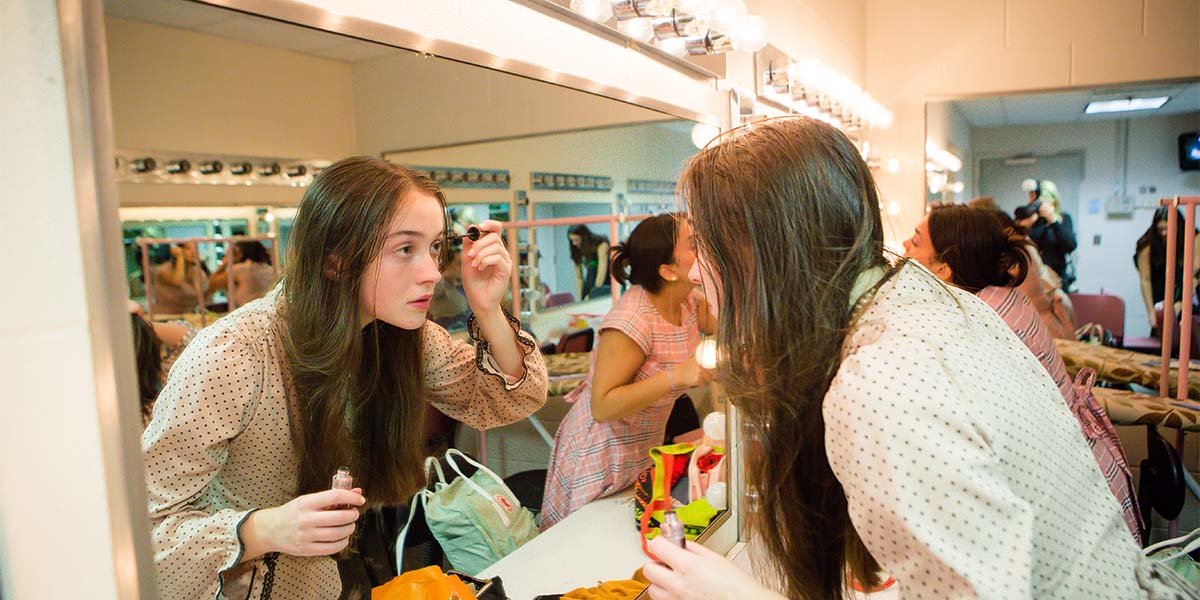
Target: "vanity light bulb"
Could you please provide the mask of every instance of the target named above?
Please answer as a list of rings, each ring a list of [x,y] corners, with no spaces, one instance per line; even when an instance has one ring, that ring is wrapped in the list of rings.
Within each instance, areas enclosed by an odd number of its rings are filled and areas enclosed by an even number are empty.
[[[893,200],[888,203],[887,207],[887,211],[888,215],[893,216],[899,215],[901,210],[900,204],[896,201]]]
[[[609,20],[613,17],[613,13],[611,0],[571,0],[570,5],[571,10],[587,18],[596,22],[603,23]]]
[[[709,338],[700,342],[695,353],[695,357],[699,365],[706,369],[716,369],[718,354],[716,339]]]
[[[736,22],[747,15],[748,11],[744,0],[719,0],[714,8],[712,9],[710,18],[714,26],[719,30],[725,32],[729,32]]]
[[[675,3],[677,9],[693,16],[697,16],[706,15],[715,8],[720,0],[679,0]]]
[[[698,149],[702,149],[708,145],[714,138],[720,134],[720,130],[718,127],[703,123],[696,123],[692,129],[691,136],[692,142]]]
[[[631,38],[643,42],[648,42],[654,37],[652,19],[648,18],[636,18],[618,22],[616,27]]]
[[[728,34],[734,50],[742,52],[757,52],[767,45],[767,24],[765,19],[756,15],[745,15],[735,21],[729,30]]]
[[[714,441],[724,441],[726,434],[726,417],[725,413],[715,411],[708,414],[703,421],[703,431],[705,436]]]
[[[688,54],[685,38],[672,38],[662,39],[658,41],[658,47],[665,52],[673,56],[681,58]]]
[[[900,163],[898,159],[892,158],[887,161],[886,166],[886,170],[890,173],[898,173],[900,169]]]

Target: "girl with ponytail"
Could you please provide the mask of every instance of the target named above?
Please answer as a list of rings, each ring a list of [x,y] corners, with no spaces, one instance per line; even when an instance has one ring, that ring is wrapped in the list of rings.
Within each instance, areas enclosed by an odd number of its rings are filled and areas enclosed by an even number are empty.
[[[591,501],[626,489],[650,462],[649,449],[663,443],[672,409],[678,400],[687,409],[686,390],[707,383],[711,375],[698,365],[694,355],[702,331],[711,332],[709,312],[701,295],[687,277],[696,256],[689,222],[669,213],[647,219],[636,227],[625,244],[613,247],[611,258],[613,273],[619,282],[633,284],[604,318],[587,380],[565,398],[572,406],[558,430],[548,471],[541,515],[544,530]]]

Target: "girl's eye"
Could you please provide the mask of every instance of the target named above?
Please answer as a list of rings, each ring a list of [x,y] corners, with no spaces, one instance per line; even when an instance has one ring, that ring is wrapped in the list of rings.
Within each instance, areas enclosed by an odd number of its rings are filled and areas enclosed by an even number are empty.
[[[442,247],[442,241],[436,241],[431,245],[430,252],[433,255],[440,255]]]
[[[410,256],[412,253],[412,245],[404,245],[396,249],[396,253],[402,256]]]

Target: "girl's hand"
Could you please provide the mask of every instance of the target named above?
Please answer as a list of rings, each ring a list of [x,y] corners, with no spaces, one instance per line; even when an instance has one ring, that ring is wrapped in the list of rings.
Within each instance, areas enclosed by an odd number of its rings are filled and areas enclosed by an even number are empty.
[[[1043,201],[1038,208],[1039,215],[1051,222],[1057,222],[1059,218],[1052,203]]]
[[[688,542],[685,548],[679,548],[660,536],[649,542],[649,549],[663,562],[646,564],[643,568],[643,573],[650,583],[649,594],[653,600],[713,600],[733,598],[752,598],[757,600],[782,599],[779,595],[765,588],[750,574],[744,571],[722,556],[696,543]]]
[[[473,311],[478,313],[492,310],[498,307],[506,292],[512,271],[512,261],[505,242],[499,234],[503,226],[499,221],[488,220],[477,225],[483,234],[476,242],[464,237],[462,256],[462,280],[465,293]]]
[[[712,373],[700,366],[696,359],[693,357],[676,364],[673,368],[672,375],[672,384],[678,389],[697,387],[708,383],[712,378]]]
[[[244,525],[242,533],[248,554],[254,556],[275,552],[296,556],[323,556],[335,554],[347,546],[359,515],[358,507],[366,503],[359,487],[353,490],[329,490],[300,496],[281,506],[257,511],[247,522],[251,531]]]

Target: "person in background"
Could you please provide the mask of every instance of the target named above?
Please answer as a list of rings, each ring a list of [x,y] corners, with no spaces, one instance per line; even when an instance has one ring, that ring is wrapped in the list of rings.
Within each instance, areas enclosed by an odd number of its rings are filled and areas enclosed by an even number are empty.
[[[173,366],[141,440],[159,598],[337,599],[343,590],[338,565],[329,557],[347,547],[362,508],[404,505],[426,483],[423,416],[428,405],[479,430],[524,419],[546,401],[547,372],[536,344],[499,305],[513,268],[496,220],[480,223],[481,239],[464,242],[463,282],[474,314],[470,331],[475,344],[453,340],[444,329],[426,320],[429,301],[440,274],[446,230],[444,194],[427,176],[377,158],[351,157],[336,162],[315,177],[302,196],[290,238],[287,275],[272,292],[202,329]],[[341,465],[350,467],[357,490],[330,489],[331,478]]]
[[[1028,235],[1037,247],[1043,262],[1058,274],[1062,281],[1062,288],[1068,292],[1073,292],[1075,277],[1069,264],[1070,255],[1078,248],[1071,216],[1063,210],[1060,196],[1057,187],[1052,181],[1027,179],[1022,184],[1022,189],[1029,193],[1029,205],[1035,212],[1038,217],[1028,224]],[[1029,223],[1028,215],[1023,219],[1018,216],[1017,221]]]
[[[618,280],[633,283],[603,320],[587,380],[565,398],[572,406],[558,429],[547,475],[541,514],[541,529],[545,530],[588,503],[626,489],[650,463],[649,449],[662,444],[665,437],[700,427],[686,390],[707,383],[710,374],[699,366],[694,356],[702,331],[711,332],[710,317],[702,296],[687,277],[695,258],[688,221],[669,213],[644,220],[634,229],[626,243],[613,248],[613,271]],[[692,410],[692,424],[677,431],[667,431],[670,418],[676,404]]]
[[[569,229],[568,237],[571,245],[570,255],[575,268],[578,298],[581,301],[608,295],[612,292],[609,282],[609,240],[605,237],[594,234],[587,226],[580,224]]]
[[[171,367],[187,345],[196,335],[197,330],[186,321],[168,322],[152,322],[147,320],[140,304],[130,299],[128,303],[133,332],[135,356],[135,364],[138,378],[143,426],[148,425],[151,419],[155,400],[167,378]]]
[[[1151,331],[1155,333],[1158,329],[1156,309],[1165,297],[1166,269],[1167,265],[1166,246],[1168,227],[1168,218],[1171,207],[1163,206],[1156,209],[1150,226],[1137,241],[1133,259],[1139,275],[1141,293]],[[1185,222],[1182,212],[1176,208],[1176,212],[1178,216],[1176,236],[1177,244],[1174,294],[1173,303],[1177,305],[1182,301],[1183,293]],[[1197,286],[1200,287],[1200,249],[1200,235],[1195,240],[1193,273],[1197,275]]]
[[[188,242],[170,246],[170,259],[151,268],[151,288],[148,292],[150,305],[154,314],[181,314],[195,311],[208,287],[208,272],[199,259],[196,242]]]
[[[276,270],[272,263],[271,255],[263,244],[257,241],[241,241],[234,245],[228,279],[229,310],[234,310],[266,295],[276,284]]]
[[[855,144],[835,127],[811,118],[785,117],[754,122],[725,133],[689,160],[679,184],[699,243],[691,279],[702,282],[708,305],[718,307],[716,376],[743,418],[747,494],[756,494],[749,525],[782,589],[773,593],[728,560],[696,543],[682,549],[659,537],[648,547],[662,562],[643,567],[652,599],[734,598],[826,599],[848,597],[851,585],[875,589],[882,570],[896,579],[905,598],[1142,598],[1138,568],[1159,577],[1166,568],[1145,562],[1075,420],[1046,370],[991,308],[968,292],[947,285],[912,260],[891,264],[885,253],[879,195],[869,169]]]
[[[1028,265],[1024,239],[1013,235],[988,211],[960,205],[934,206],[917,227],[912,237],[904,242],[905,256],[919,262],[943,281],[974,294],[995,310],[1009,327],[1041,363],[1055,382],[1072,415],[1088,414],[1086,399],[1078,396],[1050,333],[1044,327],[1036,309],[1017,287],[1025,280],[1036,277]],[[1126,457],[1119,441],[1098,435],[1091,447],[1096,460],[1123,512],[1126,523],[1135,539],[1140,543],[1142,528],[1141,518],[1133,494]],[[1080,421],[1081,429],[1089,436],[1090,421]],[[1106,430],[1113,429],[1108,422]]]

